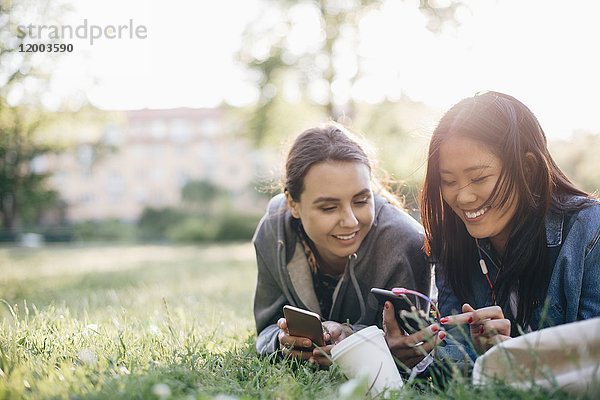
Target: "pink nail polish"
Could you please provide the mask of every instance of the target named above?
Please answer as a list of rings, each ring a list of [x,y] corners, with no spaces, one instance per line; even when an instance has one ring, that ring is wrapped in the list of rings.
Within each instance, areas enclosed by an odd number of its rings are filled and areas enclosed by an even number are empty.
[[[473,318],[474,317],[470,316],[467,321],[468,323],[472,323],[473,319]]]
[[[440,340],[442,340],[446,337],[446,333],[442,331],[442,332],[439,333],[438,336]]]
[[[433,333],[437,332],[439,329],[436,325],[432,325],[431,329]]]
[[[449,318],[448,317],[444,317],[440,319],[440,323],[444,324],[448,322],[449,320]]]
[[[386,302],[384,306],[386,310],[389,309],[389,304]]]

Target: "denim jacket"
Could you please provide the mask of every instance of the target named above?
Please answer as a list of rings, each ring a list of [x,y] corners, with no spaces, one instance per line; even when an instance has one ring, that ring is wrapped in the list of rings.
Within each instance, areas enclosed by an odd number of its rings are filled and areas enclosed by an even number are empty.
[[[548,261],[554,265],[546,296],[547,307],[538,307],[531,313],[530,326],[532,330],[596,317],[600,315],[600,242],[600,202],[578,211],[569,213],[549,212],[546,217],[546,232],[548,252]],[[444,356],[456,360],[465,360],[465,352],[473,360],[477,357],[471,345],[466,345],[470,340],[468,330],[456,327],[448,330],[452,339],[448,340],[448,344],[443,351]],[[443,316],[460,313],[462,306],[452,291],[451,287],[444,282],[442,274],[436,270],[436,281],[440,314]],[[473,294],[468,301],[475,309],[493,305],[490,286],[478,267],[473,272],[472,282]],[[479,242],[481,253],[487,264],[490,277],[495,277],[499,270],[489,240]],[[505,315],[513,315],[509,304],[502,306]]]

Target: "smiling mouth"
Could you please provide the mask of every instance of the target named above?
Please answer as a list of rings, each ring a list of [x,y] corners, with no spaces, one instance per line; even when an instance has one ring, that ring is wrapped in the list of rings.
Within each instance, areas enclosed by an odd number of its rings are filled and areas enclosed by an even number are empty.
[[[491,207],[484,207],[474,212],[464,211],[464,213],[468,219],[474,219],[486,213],[490,208]]]
[[[357,232],[354,232],[354,233],[347,235],[331,235],[337,239],[344,240],[349,240],[354,238],[357,234]]]

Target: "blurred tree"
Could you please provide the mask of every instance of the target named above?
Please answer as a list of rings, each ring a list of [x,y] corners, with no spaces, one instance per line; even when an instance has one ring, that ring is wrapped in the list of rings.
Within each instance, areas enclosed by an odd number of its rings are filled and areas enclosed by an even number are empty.
[[[296,91],[296,97],[308,97],[311,102],[320,105],[323,116],[339,120],[353,117],[354,107],[350,96],[335,96],[336,92],[347,92],[361,75],[361,67],[357,49],[359,36],[358,28],[360,20],[385,2],[381,0],[265,0],[267,8],[258,19],[248,26],[244,35],[245,39],[238,57],[256,76],[259,95],[256,109],[251,118],[249,129],[256,147],[263,145],[273,127],[274,107],[283,90]],[[462,0],[450,0],[443,2],[436,0],[419,0],[418,7],[428,18],[428,29],[438,33],[446,22],[455,23],[455,11],[462,4]],[[304,45],[291,48],[290,41],[300,34],[299,24],[311,24],[304,32],[314,36],[302,39]]]
[[[555,140],[549,142],[549,148],[554,159],[563,172],[579,187],[588,192],[600,195],[600,171],[597,158],[600,147],[600,133],[580,132],[576,132],[570,140]]]
[[[219,187],[210,181],[206,180],[199,181],[191,181],[186,183],[181,192],[182,198],[184,202],[194,204],[201,204],[206,205],[211,203],[217,199],[222,194],[224,190]]]
[[[44,112],[39,102],[39,93],[49,77],[36,69],[36,53],[22,52],[20,46],[27,43],[27,36],[18,34],[17,27],[24,16],[43,15],[46,21],[52,21],[57,10],[50,7],[50,3],[42,1],[34,2],[23,0],[0,0],[0,224],[9,236],[15,235],[19,222],[33,222],[44,208],[52,207],[58,204],[58,196],[55,191],[47,189],[45,182],[47,177],[43,163],[43,156],[58,149],[46,142],[38,134],[48,120],[48,113]]]

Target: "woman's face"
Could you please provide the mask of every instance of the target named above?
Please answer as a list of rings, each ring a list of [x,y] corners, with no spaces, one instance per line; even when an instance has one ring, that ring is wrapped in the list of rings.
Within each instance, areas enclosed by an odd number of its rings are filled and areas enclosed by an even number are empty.
[[[453,210],[464,223],[470,235],[476,238],[489,238],[499,254],[503,254],[505,246],[510,234],[510,223],[516,211],[517,202],[516,195],[512,196],[502,209],[492,204],[486,204],[499,178],[502,168],[502,161],[480,142],[458,135],[448,139],[441,145],[439,155],[439,163],[442,195],[444,200]]]
[[[374,215],[374,203],[369,169],[365,164],[354,162],[326,162],[313,165],[308,171],[304,179],[304,189],[297,203],[286,193],[289,207],[294,217],[301,219],[305,231],[314,244],[322,260],[329,266],[338,269],[345,266],[348,256],[356,252],[372,226]]]

